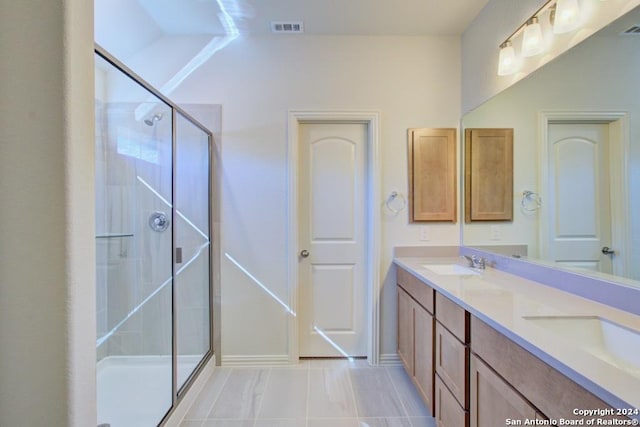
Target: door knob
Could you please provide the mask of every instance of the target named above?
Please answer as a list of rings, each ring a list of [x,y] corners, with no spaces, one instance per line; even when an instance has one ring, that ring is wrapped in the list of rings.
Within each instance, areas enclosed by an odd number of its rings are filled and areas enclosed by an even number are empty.
[[[303,258],[307,258],[309,255],[309,251],[305,249],[300,252],[300,256]]]
[[[617,252],[606,246],[604,246],[601,251],[603,254],[608,255],[613,255]]]

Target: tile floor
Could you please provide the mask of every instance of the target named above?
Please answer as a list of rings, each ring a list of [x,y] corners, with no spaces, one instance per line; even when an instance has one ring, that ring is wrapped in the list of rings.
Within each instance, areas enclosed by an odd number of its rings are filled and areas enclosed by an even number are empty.
[[[216,368],[182,422],[182,427],[435,427],[435,422],[419,397],[409,378],[401,366],[385,367],[370,367],[366,361],[326,360],[304,360],[298,365],[290,367],[226,367]]]

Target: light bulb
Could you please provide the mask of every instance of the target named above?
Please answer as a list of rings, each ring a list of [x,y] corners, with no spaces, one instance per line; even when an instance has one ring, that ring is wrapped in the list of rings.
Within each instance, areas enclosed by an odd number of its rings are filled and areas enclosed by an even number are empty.
[[[568,32],[576,29],[579,23],[579,6],[577,0],[558,0],[555,7],[555,15],[553,27],[554,33],[559,34]]]
[[[516,71],[516,63],[515,52],[510,40],[502,45],[499,56],[499,60],[498,75],[503,76],[511,74]]]
[[[522,55],[525,57],[530,57],[542,53],[544,46],[541,26],[537,17],[533,17],[527,24],[524,31],[522,46]]]

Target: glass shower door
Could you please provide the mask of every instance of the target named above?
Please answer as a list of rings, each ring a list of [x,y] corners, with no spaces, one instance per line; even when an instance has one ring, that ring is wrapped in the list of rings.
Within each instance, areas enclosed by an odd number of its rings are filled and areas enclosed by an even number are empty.
[[[96,56],[96,113],[95,162],[97,284],[97,402],[98,424],[104,423],[116,427],[158,426],[173,404],[172,341],[172,278],[172,141],[171,107],[100,57]]]
[[[107,424],[113,427],[154,427],[164,422],[182,399],[183,393],[213,354],[212,342],[211,249],[211,154],[212,134],[154,88],[143,81],[106,52],[96,49],[96,108],[95,166],[97,275],[96,279],[97,343],[97,424]]]
[[[176,111],[175,131],[176,135],[175,172],[175,210],[174,214],[175,266],[175,312],[177,371],[177,388],[179,391],[209,351],[211,347],[210,318],[211,297],[210,282],[210,164],[209,135]]]

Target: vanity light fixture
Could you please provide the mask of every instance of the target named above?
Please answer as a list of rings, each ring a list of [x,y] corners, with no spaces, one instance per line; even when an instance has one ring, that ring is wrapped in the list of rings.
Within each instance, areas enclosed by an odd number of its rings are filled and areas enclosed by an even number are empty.
[[[500,47],[499,62],[498,75],[502,76],[509,75],[515,72],[517,68],[516,63],[515,52],[513,47],[511,41],[505,41]]]
[[[576,29],[580,22],[580,9],[578,4],[578,0],[548,0],[507,38],[504,42],[500,44],[500,51],[498,69],[498,75],[503,76],[511,74],[517,71],[519,61],[516,56],[512,45],[513,40],[522,33],[523,35],[521,50],[522,57],[530,57],[542,53],[545,49],[545,42],[540,21],[540,17],[544,15],[548,15],[553,28],[553,32],[557,34],[565,33]]]
[[[579,6],[577,0],[557,0],[555,7],[553,27],[553,33],[560,34],[569,32],[577,28],[579,21]]]
[[[542,31],[538,18],[535,16],[528,21],[524,31],[522,46],[522,55],[525,57],[530,57],[542,53],[544,49],[544,43]]]

